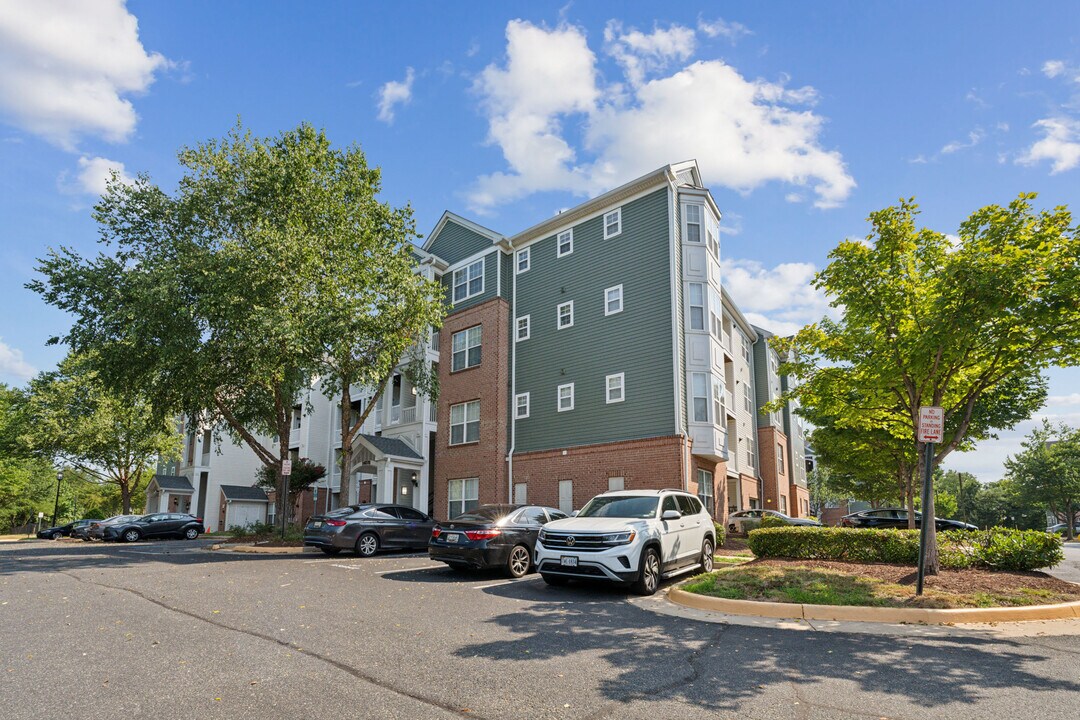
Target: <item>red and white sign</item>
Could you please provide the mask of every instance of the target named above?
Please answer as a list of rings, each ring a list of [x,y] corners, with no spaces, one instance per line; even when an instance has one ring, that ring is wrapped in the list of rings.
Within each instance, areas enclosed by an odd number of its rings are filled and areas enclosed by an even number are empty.
[[[281,474],[284,476],[290,476],[291,474],[292,464],[291,460],[282,460]]]
[[[920,409],[917,440],[920,442],[935,443],[940,443],[943,437],[944,415],[943,408],[934,406],[922,406]]]

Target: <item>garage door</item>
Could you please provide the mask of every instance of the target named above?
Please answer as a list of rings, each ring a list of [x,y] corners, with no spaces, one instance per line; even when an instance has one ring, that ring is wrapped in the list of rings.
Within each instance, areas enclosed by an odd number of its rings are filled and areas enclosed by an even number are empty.
[[[266,521],[267,502],[247,502],[233,501],[228,507],[226,521],[226,529],[238,526],[247,526],[254,523],[261,523]]]

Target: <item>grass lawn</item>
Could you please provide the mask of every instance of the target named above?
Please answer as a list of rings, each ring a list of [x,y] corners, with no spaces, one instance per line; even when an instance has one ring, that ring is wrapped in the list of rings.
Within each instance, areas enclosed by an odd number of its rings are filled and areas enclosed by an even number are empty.
[[[752,560],[752,557],[742,556],[736,556],[714,555],[714,563],[721,564],[729,564],[734,565],[743,564]]]
[[[913,583],[906,582],[909,569],[898,566],[865,566],[870,572],[860,575],[858,565],[842,569],[800,564],[796,561],[782,562],[758,561],[735,567],[723,569],[691,579],[683,589],[689,592],[723,598],[828,605],[851,605],[893,607],[955,608],[966,607],[1003,607],[1048,604],[1080,600],[1080,588],[1039,573],[993,573],[974,571],[968,579],[963,578],[966,571],[957,571],[937,588],[928,583],[922,598],[915,598]]]

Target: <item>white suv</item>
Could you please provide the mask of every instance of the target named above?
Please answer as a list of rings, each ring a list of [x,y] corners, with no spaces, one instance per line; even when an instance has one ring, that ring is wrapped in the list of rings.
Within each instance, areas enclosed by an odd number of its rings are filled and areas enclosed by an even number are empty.
[[[572,579],[595,579],[632,584],[634,591],[645,596],[655,593],[661,580],[699,568],[706,573],[712,570],[715,535],[713,520],[695,496],[678,490],[643,490],[610,492],[594,497],[574,517],[550,522],[540,530],[535,549],[535,565],[548,585],[561,585]]]

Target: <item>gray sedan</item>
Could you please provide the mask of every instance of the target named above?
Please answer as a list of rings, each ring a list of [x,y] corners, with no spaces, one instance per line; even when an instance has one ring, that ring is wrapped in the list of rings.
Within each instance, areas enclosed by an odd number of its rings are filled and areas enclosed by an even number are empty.
[[[313,516],[304,528],[304,545],[318,548],[328,555],[335,555],[344,550],[351,550],[364,557],[369,557],[384,549],[426,549],[435,523],[435,519],[410,507],[390,504],[367,504],[342,507],[322,515]]]
[[[794,518],[777,511],[760,509],[752,509],[732,513],[728,518],[728,531],[732,533],[744,533],[760,527],[763,516],[770,516],[789,525],[806,526],[823,526],[816,520],[804,518]]]

